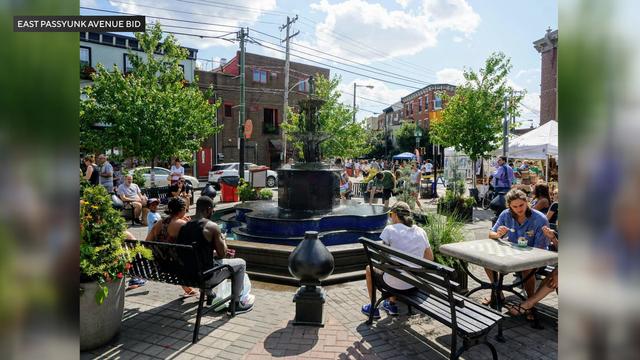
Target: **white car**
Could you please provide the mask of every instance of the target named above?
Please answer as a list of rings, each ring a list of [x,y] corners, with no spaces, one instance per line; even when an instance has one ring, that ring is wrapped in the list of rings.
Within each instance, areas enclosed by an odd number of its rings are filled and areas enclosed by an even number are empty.
[[[155,183],[156,187],[167,186],[170,184],[168,177],[171,173],[169,169],[164,168],[160,167],[154,167],[153,171],[155,175]],[[139,167],[128,171],[131,175],[137,170],[141,170],[143,175],[145,179],[145,187],[147,188],[151,186],[151,167]],[[191,185],[192,189],[199,189],[199,181],[194,177],[185,175],[184,178],[186,183]]]
[[[239,163],[223,163],[214,165],[212,169],[208,175],[208,183],[212,184],[216,189],[220,189],[219,182],[219,178],[223,176],[239,176]],[[277,187],[277,171],[267,170],[267,175],[266,184],[268,188],[272,188]],[[244,163],[244,179],[249,182],[249,168],[257,165],[251,163]]]

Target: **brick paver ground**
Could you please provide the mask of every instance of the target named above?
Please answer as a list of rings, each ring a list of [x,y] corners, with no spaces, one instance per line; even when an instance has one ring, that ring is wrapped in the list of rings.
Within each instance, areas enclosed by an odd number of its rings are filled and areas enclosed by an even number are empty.
[[[391,317],[382,312],[382,318],[370,326],[365,323],[366,317],[360,313],[360,306],[368,302],[365,283],[360,281],[325,287],[327,293],[325,328],[292,325],[295,309],[292,299],[296,288],[253,281],[252,293],[257,297],[253,311],[230,318],[222,312],[211,312],[202,318],[199,344],[190,344],[198,301],[194,298],[178,299],[181,290],[178,286],[149,282],[145,286],[127,292],[121,332],[109,345],[81,355],[82,359],[266,359],[271,358],[300,359],[447,359],[450,340],[450,329],[424,315],[407,316],[405,307],[400,304],[400,316]],[[543,320],[544,330],[534,329],[523,317],[504,319],[506,343],[498,343],[493,339],[496,329],[489,337],[498,350],[500,359],[557,359],[557,333],[552,320]],[[478,213],[477,222],[466,226],[469,239],[485,237],[489,224],[486,220],[490,214]],[[490,353],[486,347],[478,346],[462,355],[462,359],[490,359]],[[553,294],[543,301],[542,307],[557,315],[558,302],[557,295]],[[146,227],[133,227],[132,232],[139,238],[145,238]],[[478,292],[472,297],[479,301],[488,292]],[[474,273],[481,274],[483,270],[472,266]],[[475,283],[470,280],[470,288]]]

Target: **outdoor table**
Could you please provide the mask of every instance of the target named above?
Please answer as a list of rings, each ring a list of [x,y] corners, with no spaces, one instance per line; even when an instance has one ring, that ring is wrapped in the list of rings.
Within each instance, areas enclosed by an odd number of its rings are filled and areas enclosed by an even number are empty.
[[[468,276],[480,284],[479,286],[466,292],[466,297],[482,289],[491,289],[491,299],[495,309],[501,311],[503,304],[499,295],[504,291],[509,291],[524,300],[523,296],[514,290],[514,287],[519,286],[536,274],[533,270],[525,279],[508,284],[503,284],[504,276],[509,273],[538,268],[558,263],[558,253],[537,248],[527,247],[520,247],[515,244],[503,240],[483,239],[481,240],[467,241],[442,245],[439,252],[457,259]],[[492,270],[494,279],[492,283],[481,280],[469,271],[466,263],[471,263]],[[504,342],[501,323],[499,323],[497,341]]]

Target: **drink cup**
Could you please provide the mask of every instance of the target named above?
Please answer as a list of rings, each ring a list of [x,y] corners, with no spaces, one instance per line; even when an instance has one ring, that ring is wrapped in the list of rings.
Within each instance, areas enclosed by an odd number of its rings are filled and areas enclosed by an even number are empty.
[[[526,238],[524,237],[519,237],[518,240],[518,246],[522,247],[526,247],[528,244],[528,242]]]

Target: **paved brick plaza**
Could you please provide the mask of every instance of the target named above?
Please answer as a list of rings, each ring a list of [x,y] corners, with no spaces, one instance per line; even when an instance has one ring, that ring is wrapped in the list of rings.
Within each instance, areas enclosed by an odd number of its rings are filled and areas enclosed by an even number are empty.
[[[382,318],[371,326],[365,325],[366,317],[360,313],[360,306],[368,301],[365,283],[361,281],[327,287],[326,319],[324,328],[294,326],[290,323],[294,317],[295,306],[292,300],[296,288],[257,282],[251,283],[256,300],[254,310],[231,319],[223,313],[211,312],[203,316],[199,344],[192,345],[191,340],[197,306],[197,298],[179,299],[182,290],[177,286],[151,282],[140,288],[127,292],[121,333],[111,344],[88,353],[82,353],[82,359],[149,359],[153,358],[190,359],[257,359],[280,358],[327,359],[446,359],[449,353],[450,329],[421,314],[407,317],[405,307],[400,306],[400,317],[389,317],[382,311]],[[496,329],[491,335],[491,341],[497,348],[500,359],[557,359],[557,333],[551,320],[543,319],[544,330],[533,329],[525,318],[505,318],[504,325],[507,343],[501,344],[492,339]],[[469,238],[485,237],[489,224],[484,218],[488,214],[481,213],[474,224],[466,226]],[[490,353],[487,347],[479,346],[463,354],[462,359],[491,359]],[[543,301],[542,307],[557,315],[558,299],[554,293]],[[139,238],[146,236],[146,226],[129,229]],[[479,299],[488,293],[478,292],[472,297]],[[473,267],[473,272],[482,273],[481,269]],[[470,288],[476,284],[470,279]]]

